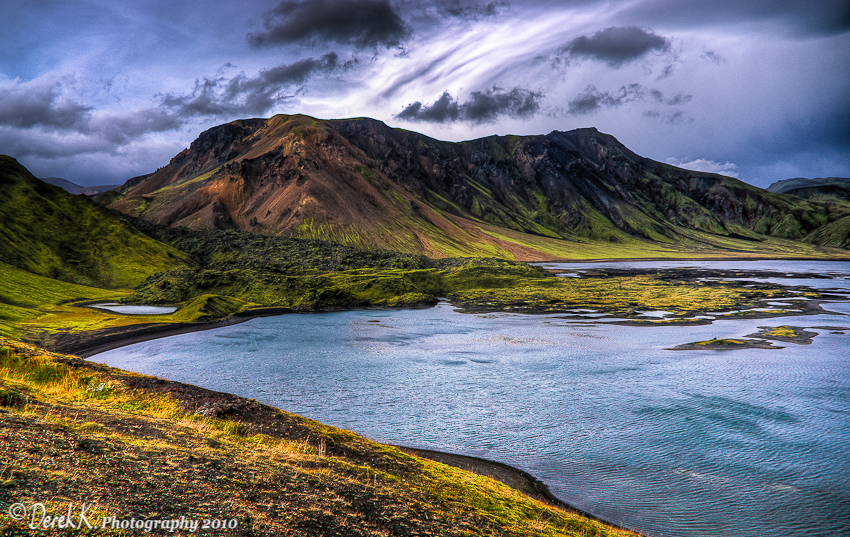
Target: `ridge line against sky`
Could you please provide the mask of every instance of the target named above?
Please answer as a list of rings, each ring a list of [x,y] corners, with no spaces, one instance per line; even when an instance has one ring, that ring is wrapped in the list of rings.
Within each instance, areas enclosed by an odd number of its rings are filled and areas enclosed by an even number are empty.
[[[545,1],[403,0],[131,1],[0,0],[1,10],[15,21],[0,32],[0,151],[16,158],[38,176],[60,176],[82,185],[118,183],[162,166],[207,128],[236,119],[298,112],[321,118],[371,117],[440,139],[457,141],[497,134],[538,134],[591,126],[613,135],[639,155],[676,165],[734,176],[761,187],[788,177],[850,176],[850,4],[844,0],[793,1],[789,0],[577,0]]]

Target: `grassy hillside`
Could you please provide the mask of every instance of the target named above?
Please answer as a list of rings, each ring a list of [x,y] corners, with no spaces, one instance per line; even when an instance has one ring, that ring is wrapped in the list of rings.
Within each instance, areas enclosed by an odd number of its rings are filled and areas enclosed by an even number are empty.
[[[19,338],[24,335],[20,331],[32,321],[40,324],[39,318],[49,312],[69,308],[63,304],[82,301],[115,299],[128,294],[129,290],[119,292],[65,282],[37,275],[0,262],[0,335]]]
[[[224,318],[244,308],[246,304],[238,299],[209,294],[199,294],[186,299],[175,313],[164,315],[122,315],[105,310],[87,307],[88,303],[117,301],[132,295],[133,289],[104,289],[65,282],[30,273],[0,262],[0,335],[52,347],[62,344],[69,345],[91,333],[126,330],[131,332],[139,326],[160,325],[175,325],[200,322]]]
[[[768,192],[790,194],[799,197],[810,199],[818,199],[826,201],[836,199],[846,201],[850,201],[850,178],[832,177],[824,178],[795,178],[778,181],[767,187]]]
[[[392,447],[248,400],[199,388],[123,372],[0,338],[0,453],[5,454],[0,473],[0,504],[45,502],[53,515],[65,514],[69,503],[89,502],[88,518],[99,527],[106,516],[124,519],[221,519],[231,526],[215,533],[228,535],[417,536],[619,536],[634,535],[533,499],[492,479],[410,455]],[[26,523],[12,520],[5,508],[0,515],[0,534],[27,535]],[[96,534],[125,535],[127,531],[98,529]]]
[[[84,196],[75,196],[35,178],[15,160],[6,156],[0,156],[0,260],[10,265],[33,273],[63,281],[109,288],[134,287],[152,274],[186,264],[188,258],[173,248],[164,245],[139,232],[125,221]]]

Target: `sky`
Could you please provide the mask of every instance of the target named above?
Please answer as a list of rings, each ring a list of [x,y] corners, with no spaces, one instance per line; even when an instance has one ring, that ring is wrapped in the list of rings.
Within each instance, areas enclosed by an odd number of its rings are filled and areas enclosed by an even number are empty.
[[[497,134],[533,135],[591,126],[610,134],[639,155],[691,169],[721,173],[761,187],[791,177],[850,176],[850,3],[845,0],[395,0],[124,0],[0,0],[5,21],[0,30],[0,154],[12,155],[39,177],[60,176],[82,185],[117,184],[163,166],[206,129],[237,119],[299,113],[325,119],[368,117],[444,140],[459,141]]]

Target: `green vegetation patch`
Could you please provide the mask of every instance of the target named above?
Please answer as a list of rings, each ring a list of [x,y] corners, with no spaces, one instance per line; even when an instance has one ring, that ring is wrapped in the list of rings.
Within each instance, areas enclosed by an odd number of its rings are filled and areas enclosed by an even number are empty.
[[[801,344],[810,344],[817,335],[816,332],[807,331],[802,327],[785,325],[776,327],[759,327],[760,331],[756,333],[746,336],[751,337]]]
[[[23,324],[37,319],[48,311],[56,309],[67,309],[66,303],[93,300],[111,300],[122,294],[113,290],[107,290],[70,283],[41,276],[13,267],[0,261],[0,336],[20,337]]]
[[[739,286],[734,283],[673,281],[648,275],[593,278],[544,278],[536,276],[513,279],[500,286],[498,280],[488,280],[479,286],[472,285],[464,286],[447,296],[453,303],[468,311],[497,311],[509,308],[516,312],[555,313],[583,309],[625,317],[636,317],[644,310],[659,310],[672,311],[678,317],[688,317],[710,311],[751,308],[784,292],[779,288],[755,289]]]

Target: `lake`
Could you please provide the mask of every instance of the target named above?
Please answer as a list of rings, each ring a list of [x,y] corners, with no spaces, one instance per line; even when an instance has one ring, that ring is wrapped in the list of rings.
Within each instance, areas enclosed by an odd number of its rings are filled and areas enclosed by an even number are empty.
[[[148,315],[169,314],[174,312],[178,309],[177,306],[158,306],[136,305],[130,305],[115,303],[99,303],[88,305],[92,308],[101,309],[127,315]]]
[[[831,311],[824,315],[714,321],[702,326],[619,326],[602,319],[558,315],[460,314],[446,303],[425,310],[365,310],[258,318],[238,325],[144,342],[93,356],[91,361],[246,396],[380,441],[489,458],[521,468],[544,481],[559,498],[599,517],[653,536],[782,535],[850,535],[850,333],[834,327],[850,327],[848,301],[825,304]],[[850,294],[850,263],[769,261],[699,262],[651,262],[658,266],[691,266],[775,272],[775,279]],[[818,334],[810,345],[776,342],[782,350],[761,349],[676,351],[664,350],[680,344],[711,339],[737,338],[760,331],[759,326],[800,326]],[[633,263],[543,265],[577,275],[590,268],[629,268]],[[787,278],[808,273],[812,278]]]

